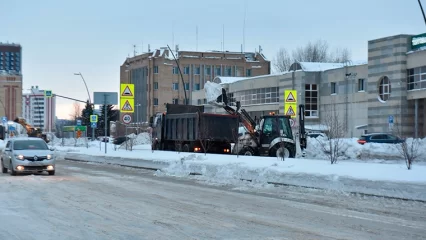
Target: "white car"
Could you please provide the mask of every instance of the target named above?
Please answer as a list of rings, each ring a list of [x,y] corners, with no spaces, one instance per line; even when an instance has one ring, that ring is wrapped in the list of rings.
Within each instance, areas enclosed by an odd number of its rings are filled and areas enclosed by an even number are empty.
[[[6,145],[2,152],[1,157],[0,155],[2,172],[7,173],[9,169],[11,175],[15,175],[18,173],[33,173],[47,171],[51,175],[55,175],[55,161],[52,149],[50,149],[44,140],[40,138],[35,138],[29,137],[27,138],[13,138],[8,140]]]

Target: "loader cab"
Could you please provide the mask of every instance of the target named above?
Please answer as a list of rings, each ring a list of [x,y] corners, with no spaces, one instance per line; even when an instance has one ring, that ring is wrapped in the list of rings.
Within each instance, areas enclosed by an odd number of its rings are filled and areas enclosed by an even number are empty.
[[[272,141],[277,138],[286,138],[293,139],[292,130],[290,124],[289,116],[268,115],[264,116],[259,125],[260,141],[260,145],[263,146],[271,144]]]

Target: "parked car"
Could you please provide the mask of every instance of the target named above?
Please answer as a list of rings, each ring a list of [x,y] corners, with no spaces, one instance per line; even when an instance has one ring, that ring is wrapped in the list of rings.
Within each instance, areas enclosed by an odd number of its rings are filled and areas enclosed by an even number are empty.
[[[386,133],[372,133],[370,134],[365,134],[360,137],[357,141],[359,144],[372,143],[382,143],[395,144],[404,142],[405,140],[398,137],[394,135]]]
[[[327,135],[325,133],[317,132],[310,132],[312,133],[308,133],[307,136],[311,138],[316,138],[321,137],[325,139],[328,139]]]
[[[30,137],[26,138],[13,138],[7,141],[6,145],[2,152],[0,156],[1,160],[1,168],[3,173],[7,173],[9,169],[11,175],[17,175],[17,173],[33,173],[47,171],[51,175],[55,175],[55,160],[53,152],[53,149],[49,149],[48,145],[46,143],[43,139],[34,137]]]

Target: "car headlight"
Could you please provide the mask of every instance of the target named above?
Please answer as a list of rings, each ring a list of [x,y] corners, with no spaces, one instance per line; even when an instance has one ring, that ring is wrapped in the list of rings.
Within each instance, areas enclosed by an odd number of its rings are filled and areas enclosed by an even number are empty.
[[[24,156],[22,155],[15,155],[16,158],[20,160],[24,160]]]
[[[53,155],[49,154],[47,156],[47,160],[49,160],[53,158]]]

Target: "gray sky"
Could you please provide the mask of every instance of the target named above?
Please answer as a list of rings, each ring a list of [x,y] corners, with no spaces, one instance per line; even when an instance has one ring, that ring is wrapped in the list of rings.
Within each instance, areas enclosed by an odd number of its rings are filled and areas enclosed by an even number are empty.
[[[246,51],[254,51],[260,44],[267,58],[272,59],[279,48],[284,47],[290,51],[311,41],[321,39],[327,41],[331,47],[346,47],[352,52],[352,60],[367,60],[367,40],[399,34],[418,34],[426,32],[426,27],[416,0],[359,0],[355,1],[335,0],[301,0],[297,1],[283,0],[233,0],[197,1],[192,0],[174,1],[169,0],[155,1],[127,0],[118,1],[84,0],[63,1],[53,0],[0,0],[1,17],[2,25],[0,33],[0,42],[19,42],[23,47],[23,59],[24,89],[28,89],[33,85],[37,85],[41,88],[51,90],[55,93],[83,100],[87,100],[87,93],[79,76],[74,76],[73,72],[83,72],[91,94],[95,91],[119,91],[119,67],[128,55],[133,53],[133,45],[137,44],[137,52],[146,51],[149,43],[152,49],[175,44],[179,44],[181,50],[196,50],[196,29],[198,25],[198,50],[221,50],[222,26],[225,25],[225,49],[231,51],[239,51],[243,40],[244,9],[246,4],[246,31],[245,35]],[[58,103],[57,116],[67,119],[72,111],[72,101],[59,99]]]

